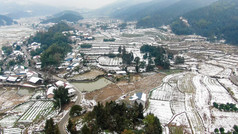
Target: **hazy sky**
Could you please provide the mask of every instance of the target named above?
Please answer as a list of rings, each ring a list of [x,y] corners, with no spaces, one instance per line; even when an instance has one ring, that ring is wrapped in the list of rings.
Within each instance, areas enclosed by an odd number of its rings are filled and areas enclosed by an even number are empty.
[[[93,9],[98,8],[111,3],[116,1],[118,0],[0,0],[0,4],[3,3],[15,3],[23,5],[31,4],[35,4],[38,3],[47,5],[56,6],[65,7],[82,8],[88,8]]]

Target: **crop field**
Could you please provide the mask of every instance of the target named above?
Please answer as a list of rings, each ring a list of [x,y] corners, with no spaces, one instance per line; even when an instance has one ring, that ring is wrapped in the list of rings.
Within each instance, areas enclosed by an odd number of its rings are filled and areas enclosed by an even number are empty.
[[[199,71],[200,73],[208,76],[214,76],[221,72],[222,70],[223,72],[223,68],[213,65],[209,64],[200,64],[199,69],[200,67]]]
[[[103,71],[92,69],[94,70],[92,70],[89,72],[83,74],[77,75],[76,75],[73,77],[69,79],[80,80],[85,80],[90,79],[88,80],[93,79],[95,79],[97,76],[102,75],[105,73]]]
[[[164,124],[168,123],[171,119],[173,115],[170,107],[170,102],[168,101],[162,101],[154,100],[150,100],[150,104],[151,102],[149,110],[148,109],[147,113],[152,113],[156,115],[160,120],[162,124]],[[159,109],[161,110],[158,110]]]
[[[15,124],[19,117],[20,116],[14,115],[11,115],[7,116],[0,120],[0,125],[3,129],[3,127],[8,128],[14,127]]]
[[[24,114],[24,112],[28,109],[29,109],[30,106],[33,106],[31,105],[35,103],[32,101],[28,102],[27,102],[20,105],[16,107],[12,110],[12,112],[17,114],[20,115]]]
[[[18,121],[19,123],[23,122],[28,123],[32,122],[36,119],[42,117],[44,117],[51,113],[53,110],[53,102],[51,101],[38,101],[34,103],[21,117]]]
[[[206,76],[205,76],[203,80],[203,82],[206,86],[210,92],[212,97],[211,99],[211,103],[213,103],[213,102],[226,104],[227,103],[236,103],[231,97],[228,93],[226,89],[221,85],[218,83],[216,79],[210,78]]]
[[[214,102],[226,104],[227,103],[233,103],[237,104],[236,102],[227,91],[228,87],[233,92],[235,97],[237,95],[238,89],[235,85],[231,83],[229,79],[219,79],[211,78],[203,74],[203,73],[207,72],[204,69],[202,74],[196,73],[197,72],[191,73],[186,72],[174,74],[164,77],[162,84],[156,88],[152,89],[152,92],[149,100],[150,104],[148,110],[147,108],[147,113],[151,112],[155,114],[161,121],[165,129],[168,127],[175,126],[182,127],[185,134],[186,133],[200,133],[200,134],[213,132],[214,128],[218,128],[222,126],[226,128],[232,128],[236,121],[232,121],[232,116],[235,116],[235,113],[230,112],[226,113],[222,117],[222,112],[212,107],[212,103]],[[208,75],[215,75],[224,70],[220,68]],[[225,69],[224,72],[230,72],[230,69]],[[222,125],[222,123],[227,122],[231,121],[225,125]]]
[[[98,60],[100,65],[111,66],[117,66],[122,64],[122,59],[120,58],[115,57],[117,58],[102,57],[99,57]]]
[[[238,98],[238,87],[232,83],[229,79],[219,79],[219,82],[225,86],[226,88],[227,89],[231,91],[231,95],[232,93],[233,95],[237,100]]]
[[[26,101],[31,98],[31,97],[34,93],[35,92],[30,92],[26,94],[25,93],[19,94],[19,92],[17,88],[15,87],[5,87],[1,89],[0,90],[1,91],[0,98],[0,110],[3,110],[11,108]]]

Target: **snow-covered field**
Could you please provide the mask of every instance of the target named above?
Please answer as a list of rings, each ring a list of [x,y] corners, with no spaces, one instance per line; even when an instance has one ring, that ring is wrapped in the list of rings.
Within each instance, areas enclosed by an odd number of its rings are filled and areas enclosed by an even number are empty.
[[[233,126],[238,124],[238,118],[237,113],[231,112],[223,112],[218,110],[214,108],[211,111],[213,117],[214,117],[212,121],[212,123],[210,127],[211,131],[214,131],[215,128],[219,128],[221,127],[225,128],[226,132],[227,130],[231,130],[233,127]]]
[[[207,77],[206,75],[203,80],[204,83],[210,92],[212,97],[211,98],[211,103],[215,102],[218,103],[236,103],[231,97],[228,93],[226,89],[221,85],[220,85],[216,79]]]
[[[14,108],[11,112],[16,113],[19,115],[21,115],[35,102],[31,101],[29,102],[27,102],[20,105]]]
[[[98,60],[100,65],[109,66],[118,66],[122,64],[122,59],[120,58],[115,57],[117,58],[102,57],[99,57]]]
[[[209,64],[202,63],[201,65],[200,63],[199,69],[200,67],[199,71],[200,73],[208,76],[214,76],[221,72],[222,70],[223,72],[223,68]]]
[[[3,127],[10,128],[14,126],[16,121],[18,120],[19,116],[15,115],[10,115],[8,116],[7,116],[0,120],[0,126]]]
[[[151,96],[149,100],[150,101],[150,105],[146,112],[147,113],[151,112],[155,114],[161,121],[161,122],[165,127],[168,123],[171,125],[182,126],[184,129],[184,133],[199,133],[201,134],[214,132],[215,128],[223,127],[227,130],[229,130],[235,125],[233,124],[238,124],[237,117],[233,118],[238,113],[226,112],[222,112],[212,107],[213,103],[214,102],[222,104],[231,103],[238,104],[227,91],[228,88],[233,92],[235,97],[238,97],[238,87],[229,80],[223,76],[229,77],[231,70],[230,68],[225,69],[211,65],[207,66],[216,68],[214,70],[209,72],[207,68],[205,63],[202,71],[199,70],[200,74],[196,72],[191,73],[187,72],[169,75],[164,78],[162,85],[152,90]],[[217,76],[217,74],[222,75],[222,79],[216,78],[212,78],[209,76]],[[224,125],[223,126],[224,122],[230,122]]]
[[[159,118],[162,124],[164,124],[168,123],[171,119],[173,115],[170,107],[170,102],[166,101],[152,100],[150,100],[150,106],[146,113],[146,114],[151,113],[152,113]]]
[[[53,102],[51,101],[38,101],[34,103],[22,116],[19,120],[18,122],[28,123],[33,122],[36,118],[41,116],[45,117],[46,116],[52,112],[53,112]]]
[[[229,90],[231,90],[234,94],[234,96],[237,100],[238,98],[238,87],[232,83],[229,79],[219,79],[219,82],[225,86],[223,87],[225,87]]]

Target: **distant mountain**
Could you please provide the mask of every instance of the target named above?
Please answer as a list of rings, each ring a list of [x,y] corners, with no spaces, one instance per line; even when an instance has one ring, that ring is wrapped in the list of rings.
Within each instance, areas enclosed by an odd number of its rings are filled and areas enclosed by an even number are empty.
[[[15,20],[14,22],[12,18],[11,20],[11,18],[4,15],[0,15],[0,26],[1,26],[9,25],[16,24]]]
[[[157,11],[157,10],[161,10],[178,1],[180,0],[168,0],[170,1],[164,0],[152,0],[154,1],[145,2],[138,4],[123,8],[122,8],[111,13],[111,17],[122,19],[128,21],[134,20],[138,20],[143,18],[148,15],[150,15]]]
[[[160,8],[152,13],[148,14],[138,21],[137,26],[138,27],[158,27],[162,25],[166,25],[173,21],[176,18],[188,12],[199,8],[204,7],[218,0],[181,0],[177,2],[172,4],[165,8]]]
[[[113,3],[100,8],[95,10],[90,13],[91,16],[101,17],[104,16],[102,17],[107,16],[112,16],[112,14],[117,12],[118,11],[125,9],[128,7],[141,3],[150,1],[152,0],[119,0]]]
[[[14,19],[24,18],[28,17],[45,16],[54,14],[60,11],[60,9],[50,6],[46,5],[36,4],[30,4],[24,5],[13,3],[4,3],[4,2],[0,4],[0,14],[3,14]]]
[[[49,22],[53,23],[57,23],[64,20],[66,21],[73,22],[78,22],[76,21],[80,20],[84,18],[77,12],[73,11],[66,10],[68,11],[64,11],[56,14],[51,17],[50,17],[47,19],[41,22],[44,23],[51,23]]]
[[[178,18],[177,20],[173,22],[171,26],[173,31],[177,34],[192,34],[194,33],[208,37],[211,39],[224,39],[228,42],[226,43],[234,44],[238,45],[238,37],[237,39],[238,31],[238,0],[220,0],[206,7],[195,10],[190,12],[183,15],[183,18],[187,20],[188,24],[186,25],[182,20]]]

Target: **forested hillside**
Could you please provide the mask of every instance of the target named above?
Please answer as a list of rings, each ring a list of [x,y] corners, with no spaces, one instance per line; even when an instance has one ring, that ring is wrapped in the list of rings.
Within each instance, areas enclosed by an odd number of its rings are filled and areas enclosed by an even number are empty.
[[[9,17],[2,15],[0,15],[0,26],[9,25],[11,25],[17,23],[13,21],[14,20]]]
[[[31,51],[31,55],[33,56],[41,54],[41,57],[42,67],[46,67],[50,65],[58,66],[68,52],[71,51],[72,47],[69,45],[71,42],[70,38],[69,40],[69,35],[65,35],[61,33],[64,31],[67,31],[73,29],[66,24],[62,22],[58,24],[57,24],[50,28],[49,29],[47,32],[38,32],[35,36],[30,38],[28,41],[28,43],[36,42],[41,43],[41,48],[34,50],[36,51]]]
[[[234,44],[238,44],[238,37],[237,39],[238,31],[238,1],[236,0],[219,0],[211,5],[188,13],[182,16],[188,20],[189,26],[185,25],[179,18],[175,21],[173,22],[171,26],[173,31],[177,34],[191,34],[195,33],[204,36],[209,37],[209,39],[213,40],[218,38],[219,39],[224,39],[229,43]]]
[[[161,10],[178,1],[180,0],[169,0],[171,1],[163,0],[155,0],[153,1],[142,3],[127,7],[112,13],[111,15],[112,17],[127,20],[138,20],[144,18],[145,16],[153,14],[155,11],[160,10]]]
[[[158,27],[162,25],[166,25],[171,23],[173,20],[182,15],[190,11],[206,6],[217,0],[181,0],[163,9],[159,9],[156,11],[146,16],[137,22],[137,27],[147,28],[145,27]]]
[[[63,20],[65,20],[71,22],[78,22],[76,21],[80,20],[84,18],[77,12],[71,11],[64,11],[62,12],[61,12],[57,14],[54,15],[54,16],[47,19],[42,22],[43,23],[51,23],[49,22],[53,23],[57,23]]]

